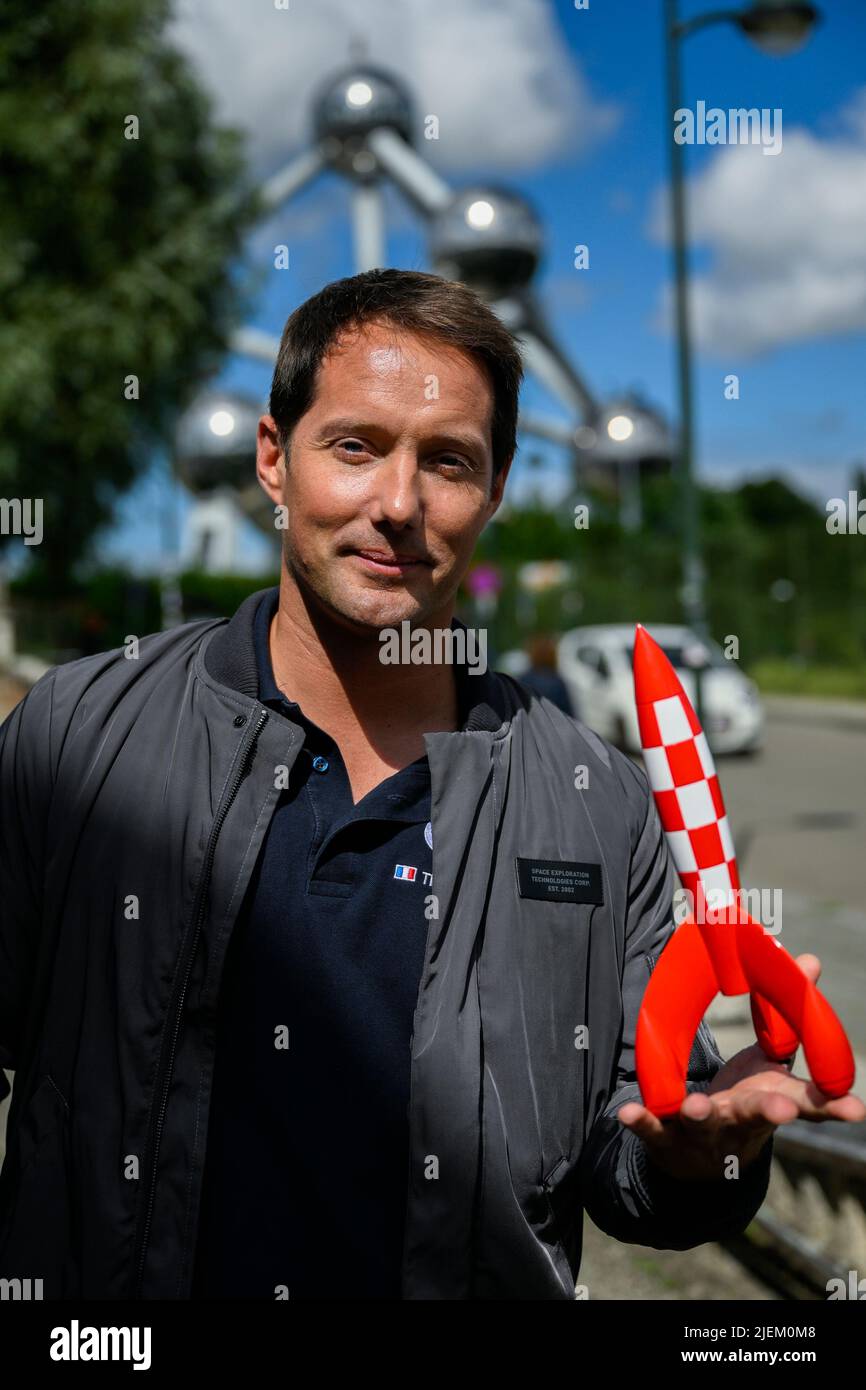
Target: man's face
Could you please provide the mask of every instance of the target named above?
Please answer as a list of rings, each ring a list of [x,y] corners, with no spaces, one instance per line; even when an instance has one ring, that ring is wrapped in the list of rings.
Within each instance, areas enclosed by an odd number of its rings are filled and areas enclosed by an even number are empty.
[[[345,338],[320,366],[314,402],[294,428],[287,465],[281,462],[270,416],[259,424],[258,475],[269,496],[287,506],[284,546],[287,568],[306,595],[349,624],[377,630],[407,620],[434,625],[446,617],[481,530],[500,504],[507,466],[492,485],[492,388],[482,364],[434,339],[403,333],[389,325],[371,324]]]

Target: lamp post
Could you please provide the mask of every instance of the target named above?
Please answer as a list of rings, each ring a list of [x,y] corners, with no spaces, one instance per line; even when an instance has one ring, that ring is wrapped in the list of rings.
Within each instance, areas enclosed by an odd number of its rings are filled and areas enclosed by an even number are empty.
[[[732,22],[763,51],[776,55],[789,54],[805,42],[819,16],[815,6],[795,0],[758,0],[742,10],[713,10],[680,22],[677,0],[664,0],[668,139],[670,155],[671,196],[680,432],[676,470],[680,493],[683,578],[682,602],[686,620],[702,639],[708,637],[704,596],[704,572],[700,541],[698,501],[694,478],[694,424],[688,287],[687,236],[684,183],[684,147],[675,140],[675,113],[682,108],[679,41],[714,22]]]

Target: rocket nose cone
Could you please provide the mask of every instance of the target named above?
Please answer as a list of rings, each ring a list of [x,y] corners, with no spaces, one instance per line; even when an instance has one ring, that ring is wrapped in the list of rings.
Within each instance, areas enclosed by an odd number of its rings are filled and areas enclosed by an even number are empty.
[[[682,687],[674,669],[664,652],[642,625],[638,624],[636,628],[633,655],[633,665],[636,701],[640,703],[662,699],[678,694]]]

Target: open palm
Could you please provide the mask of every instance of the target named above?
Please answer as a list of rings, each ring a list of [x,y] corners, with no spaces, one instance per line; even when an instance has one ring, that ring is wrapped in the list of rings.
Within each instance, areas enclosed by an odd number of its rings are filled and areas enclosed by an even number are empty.
[[[627,1102],[617,1113],[618,1120],[643,1140],[653,1163],[670,1175],[678,1178],[717,1179],[726,1176],[729,1159],[737,1157],[741,1171],[758,1156],[777,1127],[797,1119],[818,1122],[833,1120],[856,1123],[866,1119],[866,1105],[853,1093],[834,1099],[827,1096],[808,1078],[794,1076],[787,1066],[769,1059],[757,1042],[735,1054],[718,1070],[707,1091],[687,1094],[677,1114],[661,1120],[639,1102]],[[801,970],[816,984],[821,972],[821,961],[811,953],[796,957]]]

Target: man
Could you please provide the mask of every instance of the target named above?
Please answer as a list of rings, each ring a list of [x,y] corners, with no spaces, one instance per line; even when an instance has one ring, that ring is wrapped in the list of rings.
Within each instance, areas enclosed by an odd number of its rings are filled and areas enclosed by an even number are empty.
[[[520,674],[521,685],[548,699],[565,713],[573,717],[578,717],[570,692],[558,669],[558,653],[556,640],[547,633],[534,633],[526,644],[529,658],[529,667]]]
[[[707,1028],[698,1032],[681,1115],[663,1126],[640,1105],[634,1070],[634,1024],[649,973],[671,933],[672,868],[643,774],[581,724],[470,658],[480,646],[452,614],[479,533],[499,506],[515,447],[520,356],[501,322],[466,287],[418,273],[383,269],[331,284],[289,317],[258,438],[257,471],[284,537],[280,586],[251,595],[228,622],[196,622],[48,672],[10,716],[0,734],[0,1038],[3,1064],[16,1071],[6,1164],[0,1179],[0,1275],[43,1277],[47,1296],[159,1298],[574,1298],[584,1208],[614,1238],[681,1249],[743,1228],[766,1194],[774,1127],[795,1117],[861,1119],[865,1108],[852,1096],[830,1103],[751,1047],[724,1065]],[[385,640],[449,633],[456,662],[385,662]],[[724,1176],[728,1157],[740,1160],[736,1181]]]

